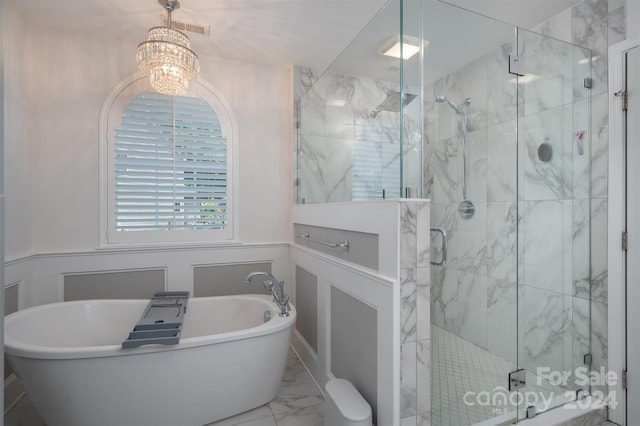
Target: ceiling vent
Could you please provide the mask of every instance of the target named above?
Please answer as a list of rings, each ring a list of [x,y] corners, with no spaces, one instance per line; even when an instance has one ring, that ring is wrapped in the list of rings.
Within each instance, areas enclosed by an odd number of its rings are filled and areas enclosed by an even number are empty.
[[[162,16],[164,25],[177,30],[182,31],[186,31],[207,36],[209,36],[210,32],[210,26],[206,26],[206,27],[194,24],[186,23],[174,20],[169,21],[165,15]]]

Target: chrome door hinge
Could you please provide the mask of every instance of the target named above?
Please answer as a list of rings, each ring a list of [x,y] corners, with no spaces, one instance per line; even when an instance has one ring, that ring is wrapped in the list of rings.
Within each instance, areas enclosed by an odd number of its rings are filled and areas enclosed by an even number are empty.
[[[622,388],[625,390],[629,389],[628,388],[628,374],[627,370],[622,370]]]
[[[628,92],[623,90],[620,90],[614,94],[614,96],[619,97],[621,97],[622,103],[622,110],[626,111],[628,108]]]
[[[536,417],[537,413],[536,407],[534,406],[528,406],[526,410],[526,418],[529,419]]]
[[[295,126],[298,130],[301,126],[301,100],[297,98],[294,102],[294,106]]]
[[[628,233],[625,231],[623,231],[622,234],[622,249],[626,251],[627,249],[628,251]]]
[[[518,76],[525,76],[524,69],[524,59],[516,55],[509,55],[509,67],[508,71],[510,75],[511,74]]]
[[[520,389],[526,386],[526,373],[524,369],[521,369],[510,372],[508,375],[508,388],[510,392]]]

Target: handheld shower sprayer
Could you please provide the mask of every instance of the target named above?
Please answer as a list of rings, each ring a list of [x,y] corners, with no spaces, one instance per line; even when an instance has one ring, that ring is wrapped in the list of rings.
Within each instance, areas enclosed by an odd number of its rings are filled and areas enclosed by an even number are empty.
[[[451,100],[445,96],[440,95],[442,96],[436,96],[436,102],[440,104],[446,103],[448,105],[455,111],[457,115],[463,116],[465,115],[463,109],[461,109],[465,107],[471,105],[471,98],[466,99],[459,105],[454,104]]]
[[[440,95],[435,97],[435,102],[441,104],[445,103],[455,111],[460,120],[460,125],[462,136],[463,169],[463,200],[460,204],[458,209],[459,213],[463,219],[471,219],[475,213],[475,208],[472,202],[467,197],[467,119],[464,108],[471,104],[471,98],[467,98],[459,105],[457,105],[445,96]]]
[[[457,114],[464,117],[464,113],[463,108],[470,105],[471,103],[471,98],[466,98],[462,104],[458,105],[457,105],[445,96],[439,95],[441,96],[436,96],[435,101],[438,103],[447,103],[456,113]]]

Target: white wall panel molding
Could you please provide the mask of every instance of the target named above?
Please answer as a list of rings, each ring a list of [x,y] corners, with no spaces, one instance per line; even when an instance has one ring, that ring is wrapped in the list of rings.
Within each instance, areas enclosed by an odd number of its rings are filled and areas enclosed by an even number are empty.
[[[288,244],[277,243],[265,244],[186,248],[100,250],[88,252],[60,253],[44,253],[11,260],[5,263],[7,283],[21,281],[19,305],[21,309],[42,304],[62,301],[64,275],[75,274],[139,270],[162,268],[166,269],[166,290],[193,290],[193,267],[214,264],[229,264],[251,262],[271,262],[274,275],[281,276],[288,282]]]
[[[293,245],[290,250],[290,266],[292,277],[296,264],[318,278],[318,348],[317,355],[298,333],[294,333],[293,338],[294,348],[316,381],[323,387],[333,376],[331,372],[331,344],[330,291],[332,286],[377,310],[377,328],[378,424],[395,424],[395,419],[399,418],[398,414],[399,364],[399,337],[398,316],[397,307],[399,303],[396,293],[397,282],[386,277],[315,251]]]

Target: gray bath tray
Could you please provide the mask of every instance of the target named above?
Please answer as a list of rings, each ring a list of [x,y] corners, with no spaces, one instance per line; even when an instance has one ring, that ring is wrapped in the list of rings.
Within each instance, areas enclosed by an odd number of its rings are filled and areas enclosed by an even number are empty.
[[[158,292],[154,294],[146,308],[141,318],[131,332],[126,340],[122,342],[122,349],[136,348],[140,346],[152,344],[173,345],[177,344],[179,341],[183,321],[189,296],[189,292],[174,291],[176,292]]]

